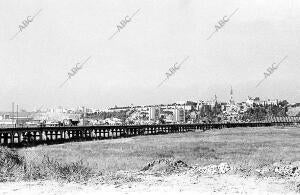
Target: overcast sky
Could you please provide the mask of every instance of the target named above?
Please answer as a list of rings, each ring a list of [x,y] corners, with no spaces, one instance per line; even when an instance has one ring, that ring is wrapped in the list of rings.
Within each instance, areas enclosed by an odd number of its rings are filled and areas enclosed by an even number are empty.
[[[236,0],[133,0],[105,0],[0,0],[0,110],[10,110],[12,101],[28,110],[42,106],[47,107],[64,106],[68,107],[81,106],[104,108],[115,105],[122,106],[129,105],[170,103],[182,100],[211,100],[216,93],[219,100],[229,101],[230,86],[232,86],[235,100],[244,102],[248,96],[259,96],[263,98],[273,98],[286,99],[290,102],[300,102],[300,54],[300,0],[250,0],[246,1]],[[277,63],[286,56],[288,56],[271,75],[256,88],[257,83],[264,78],[264,73],[273,63]],[[177,62],[178,64],[188,56],[189,57],[173,75],[158,88],[159,83],[166,78],[166,72]],[[238,10],[223,27],[208,40],[209,35],[214,31],[218,21],[234,12],[237,8]],[[14,39],[10,40],[19,30],[19,25],[29,16],[35,15],[39,10],[43,10]],[[68,72],[79,63],[85,61],[90,55],[91,57],[76,74],[61,87],[59,87],[68,77]],[[137,14],[109,41],[109,37],[115,32],[121,20],[134,14],[138,10]]]

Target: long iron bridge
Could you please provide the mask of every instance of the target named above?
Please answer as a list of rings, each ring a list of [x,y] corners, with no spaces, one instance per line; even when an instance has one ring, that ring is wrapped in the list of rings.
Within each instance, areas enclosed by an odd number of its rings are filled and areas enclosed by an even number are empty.
[[[200,130],[205,131],[211,129],[216,129],[240,127],[257,127],[280,126],[296,125],[300,124],[300,117],[287,117],[283,119],[273,119],[272,121],[262,122],[231,123],[194,124],[177,124],[155,125],[137,125],[115,126],[108,125],[104,126],[75,126],[53,127],[40,127],[18,128],[8,128],[0,129],[0,145],[12,147],[16,147],[33,146],[39,144],[53,144],[74,141],[96,140],[105,139],[111,139],[144,135],[150,135],[174,133],[181,133],[191,131]]]

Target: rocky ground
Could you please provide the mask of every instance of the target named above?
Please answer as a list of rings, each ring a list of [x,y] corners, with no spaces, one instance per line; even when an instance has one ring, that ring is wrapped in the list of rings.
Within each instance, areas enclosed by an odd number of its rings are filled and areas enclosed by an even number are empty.
[[[191,166],[182,161],[173,159],[158,159],[147,164],[144,168],[139,171],[120,171],[115,174],[95,176],[85,183],[62,183],[55,181],[15,182],[8,182],[0,184],[0,193],[3,194],[102,194],[190,194],[282,194],[295,194],[300,193],[300,161],[294,162],[279,162],[264,166],[254,171],[255,174],[242,174],[241,170],[226,163],[222,163],[215,165],[211,164],[206,166],[193,165]]]

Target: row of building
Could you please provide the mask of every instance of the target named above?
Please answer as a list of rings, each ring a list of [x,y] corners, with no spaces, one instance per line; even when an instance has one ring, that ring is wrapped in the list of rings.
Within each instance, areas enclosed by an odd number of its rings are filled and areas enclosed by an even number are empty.
[[[253,108],[255,106],[263,106],[272,105],[276,106],[282,101],[276,100],[261,100],[257,97],[255,98],[249,97],[245,102],[235,103],[231,92],[231,99],[227,102],[218,102],[216,95],[213,101],[184,101],[178,102],[171,104],[149,105],[137,106],[118,107],[116,106],[107,110],[110,112],[118,112],[131,110],[135,113],[128,117],[138,124],[142,124],[147,123],[148,120],[151,123],[156,123],[161,119],[168,123],[192,123],[196,121],[199,122],[199,116],[202,112],[207,113],[208,110],[214,111],[218,106],[218,110],[217,112],[222,119],[224,121],[240,120],[242,114],[246,112],[249,108]]]
[[[135,106],[133,105],[122,107],[117,106],[103,110],[82,107],[78,107],[74,109],[68,109],[61,107],[53,109],[43,109],[39,108],[32,112],[23,112],[17,113],[13,112],[9,113],[0,113],[0,127],[33,126],[37,126],[42,125],[47,126],[70,125],[74,124],[85,125],[100,125],[107,124],[111,125],[130,124],[152,124],[164,122],[165,123],[190,123],[199,122],[199,117],[205,118],[206,116],[202,113],[208,113],[208,111],[215,111],[223,121],[229,120],[239,120],[241,114],[245,113],[248,109],[258,105],[258,106],[279,105],[281,101],[277,99],[275,100],[262,100],[258,97],[253,98],[249,96],[246,101],[238,103],[234,101],[232,88],[231,88],[229,101],[225,102],[219,102],[216,95],[212,101],[204,101],[200,100],[196,101],[182,101],[170,104],[150,105],[139,105]],[[112,117],[104,119],[97,118],[89,118],[85,116],[88,114],[98,114],[102,112],[112,113],[121,112],[126,112],[126,119],[116,118],[118,117]]]

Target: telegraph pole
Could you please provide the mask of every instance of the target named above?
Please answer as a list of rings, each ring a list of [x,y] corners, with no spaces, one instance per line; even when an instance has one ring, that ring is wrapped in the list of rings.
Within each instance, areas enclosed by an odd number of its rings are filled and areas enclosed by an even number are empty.
[[[84,127],[84,123],[85,113],[85,107],[83,105],[83,125]]]
[[[18,125],[18,103],[17,105],[17,113],[16,124],[16,128]]]
[[[186,123],[185,114],[185,104],[187,103],[184,103],[184,123]]]
[[[14,102],[12,102],[12,118],[11,116],[12,120],[12,126],[14,126]]]

